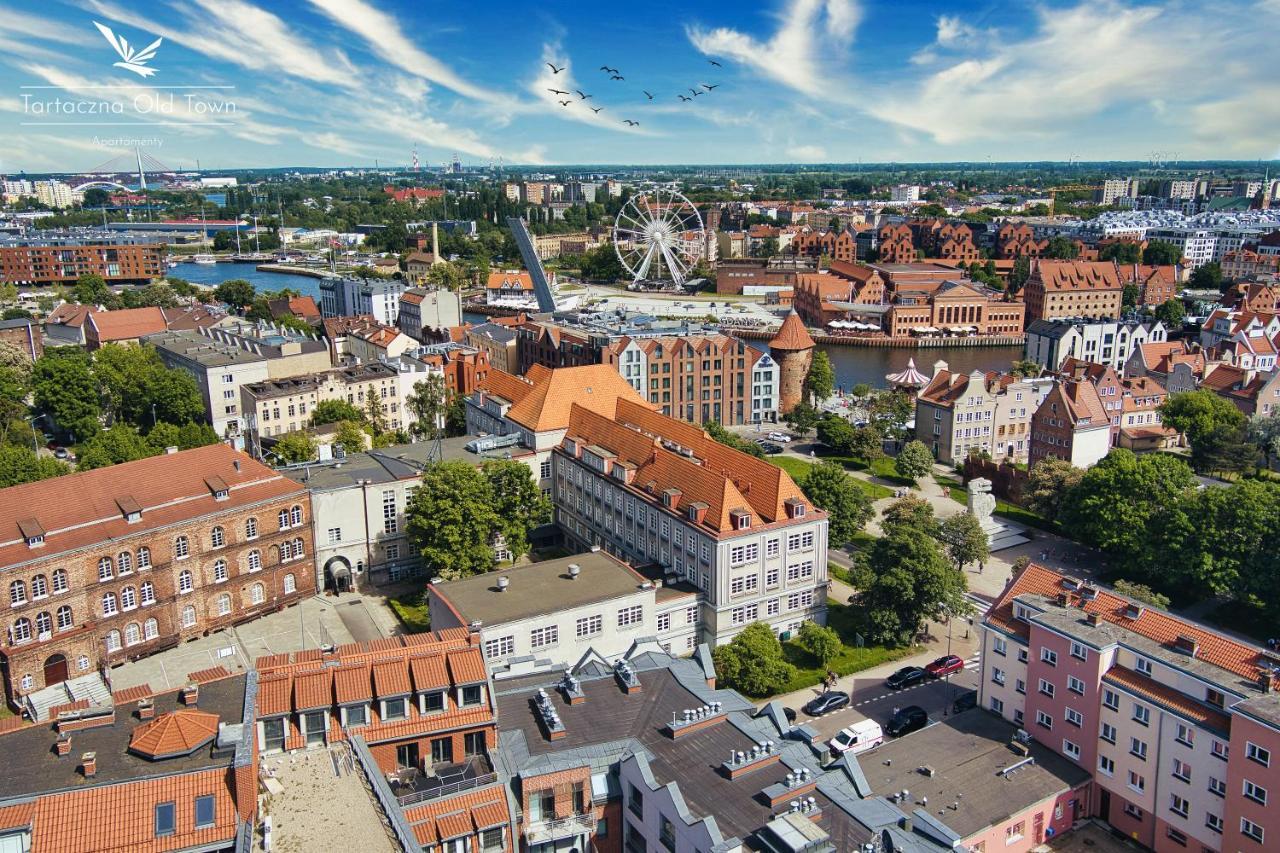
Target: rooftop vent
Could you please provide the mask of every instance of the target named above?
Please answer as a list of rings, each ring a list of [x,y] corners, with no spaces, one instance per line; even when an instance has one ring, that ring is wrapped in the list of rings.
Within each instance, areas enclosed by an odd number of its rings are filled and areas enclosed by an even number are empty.
[[[1126,606],[1125,615],[1127,618],[1136,620],[1142,616],[1145,611],[1145,606],[1139,603],[1131,602]]]
[[[1185,635],[1180,635],[1175,638],[1173,645],[1174,650],[1192,657],[1196,656],[1198,649],[1198,640],[1192,637]]]
[[[575,580],[580,576],[581,570],[581,566],[576,563],[568,564],[568,574],[570,578]]]
[[[499,592],[504,592],[509,588],[510,580],[508,576],[499,576],[497,579],[497,588]]]

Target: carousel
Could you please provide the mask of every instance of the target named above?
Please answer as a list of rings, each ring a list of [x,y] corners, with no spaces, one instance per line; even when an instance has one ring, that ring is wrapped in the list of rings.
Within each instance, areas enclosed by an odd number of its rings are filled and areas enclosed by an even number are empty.
[[[914,394],[930,382],[930,378],[918,370],[914,363],[914,359],[910,358],[905,369],[899,372],[887,374],[886,379],[891,389],[897,391],[902,391]]]

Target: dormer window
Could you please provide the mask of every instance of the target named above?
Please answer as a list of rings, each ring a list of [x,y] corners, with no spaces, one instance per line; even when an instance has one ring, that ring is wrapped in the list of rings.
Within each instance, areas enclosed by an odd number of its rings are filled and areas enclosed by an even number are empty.
[[[116,499],[117,505],[126,521],[131,524],[141,522],[142,514],[142,508],[138,502],[131,496],[125,496]]]
[[[21,533],[29,548],[34,548],[43,546],[46,532],[40,522],[34,518],[27,518],[19,521],[18,526]]]
[[[44,543],[44,536],[42,535],[27,537],[26,544],[31,548],[41,547]]]

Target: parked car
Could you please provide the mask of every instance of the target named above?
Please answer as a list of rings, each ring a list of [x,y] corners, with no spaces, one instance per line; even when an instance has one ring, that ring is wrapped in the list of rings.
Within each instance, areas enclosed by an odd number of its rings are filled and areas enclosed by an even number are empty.
[[[927,676],[926,670],[916,666],[908,666],[900,669],[889,676],[885,683],[889,689],[898,690],[914,686],[923,683]]]
[[[756,442],[766,455],[774,455],[782,453],[784,448],[779,444],[763,440]]]
[[[53,452],[55,457],[60,460],[67,460],[70,456],[70,452],[64,447],[59,446],[55,448]]]
[[[767,434],[767,438],[775,442],[786,443],[791,441],[792,437],[788,434],[774,431]]]
[[[878,746],[883,742],[884,734],[880,725],[873,720],[863,720],[844,728],[828,741],[828,746],[833,757],[837,757],[842,753],[851,752],[855,755]]]
[[[912,705],[901,709],[892,717],[884,728],[885,732],[894,737],[900,737],[923,728],[928,724],[928,713],[920,706]]]
[[[824,693],[812,700],[803,707],[804,712],[811,716],[820,716],[847,706],[851,700],[848,693],[841,691],[830,691]]]
[[[953,703],[952,708],[952,712],[957,714],[976,707],[977,703],[977,690],[971,690],[963,693],[958,696]]]
[[[925,667],[925,670],[931,678],[941,678],[962,671],[964,667],[964,660],[956,655],[946,655],[937,659]]]

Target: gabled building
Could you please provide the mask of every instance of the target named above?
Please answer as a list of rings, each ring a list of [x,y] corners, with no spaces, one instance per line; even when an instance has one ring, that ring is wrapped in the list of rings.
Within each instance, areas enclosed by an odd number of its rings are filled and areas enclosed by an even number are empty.
[[[167,329],[167,322],[163,311],[158,307],[141,308],[89,312],[84,321],[85,347],[91,351],[96,350],[108,343],[136,344],[145,336],[162,332]]]
[[[1280,411],[1280,371],[1260,372],[1226,364],[1220,364],[1207,372],[1200,384],[1201,388],[1212,391],[1230,401],[1248,416],[1267,415]]]
[[[880,227],[877,237],[878,262],[886,264],[907,264],[912,263],[918,258],[911,229],[905,224],[886,224]]]
[[[1141,323],[1134,321],[1059,319],[1055,320],[1032,320],[1027,324],[1024,358],[1037,363],[1050,372],[1057,372],[1068,358],[1105,365],[1116,370],[1123,369],[1136,349],[1148,343],[1159,344],[1166,341],[1168,332],[1161,322]]]
[[[1033,467],[1042,460],[1050,457],[1064,459],[1076,467],[1089,468],[1107,455],[1111,445],[1111,421],[1094,384],[1086,379],[1059,381],[1045,397],[1032,417],[1030,446],[1028,464]]]
[[[1168,393],[1157,381],[1150,377],[1122,379],[1121,413],[1116,445],[1136,451],[1153,450],[1175,446],[1179,439],[1178,433],[1170,427],[1164,426],[1161,421],[1160,408],[1168,397]]]
[[[998,460],[1027,461],[1030,444],[1031,417],[1052,386],[1054,380],[1047,378],[1021,378],[1010,375],[975,371],[968,374],[951,372],[944,361],[935,362],[933,376],[916,397],[916,438],[930,447],[938,461],[947,464],[961,464],[972,452],[985,453]]]
[[[1048,239],[1036,239],[1033,229],[1024,223],[1005,222],[996,234],[995,243],[995,256],[1000,259],[1039,258],[1048,245]]]
[[[1064,318],[1116,319],[1120,317],[1124,285],[1114,262],[1042,260],[1033,262],[1031,273],[1022,290],[1028,322]]]

